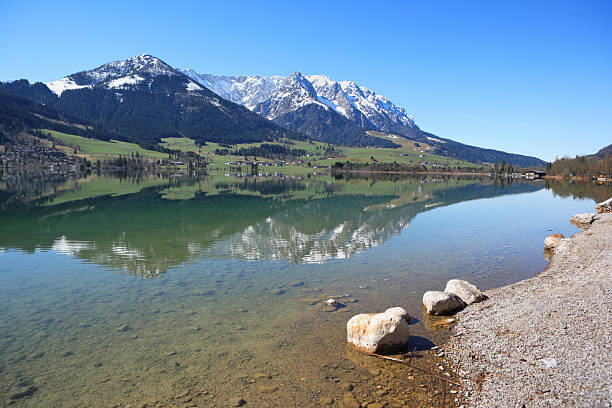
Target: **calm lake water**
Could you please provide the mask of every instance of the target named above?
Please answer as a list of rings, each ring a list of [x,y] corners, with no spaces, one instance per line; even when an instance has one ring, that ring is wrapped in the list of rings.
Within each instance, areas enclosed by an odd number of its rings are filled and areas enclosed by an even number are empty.
[[[415,350],[415,364],[425,368],[436,362],[430,346],[443,343],[448,332],[422,313],[421,297],[426,290],[442,290],[449,278],[467,279],[484,290],[533,276],[544,268],[543,239],[556,231],[569,236],[578,230],[567,221],[574,213],[593,212],[595,200],[611,194],[609,186],[573,186],[563,183],[548,189],[544,182],[517,182],[502,186],[490,180],[425,177],[394,180],[272,177],[255,179],[216,175],[197,180],[151,176],[123,179],[99,176],[59,184],[41,180],[4,180],[0,185],[0,406],[78,407],[89,406],[226,406],[234,398],[243,398],[249,406],[318,406],[328,397],[342,403],[348,382],[356,388],[351,392],[361,402],[378,400],[392,405],[453,405],[446,393],[453,386],[433,380],[421,372],[362,354],[346,346],[345,323],[353,315],[402,305],[413,317],[411,351]],[[337,298],[343,307],[327,308],[321,300]]]

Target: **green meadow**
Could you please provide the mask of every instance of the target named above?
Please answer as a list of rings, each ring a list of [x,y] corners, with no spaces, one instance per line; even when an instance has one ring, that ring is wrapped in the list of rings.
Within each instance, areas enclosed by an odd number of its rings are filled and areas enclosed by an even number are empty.
[[[431,148],[423,143],[416,146],[414,142],[402,139],[400,148],[377,148],[336,146],[337,153],[332,157],[325,157],[326,143],[301,141],[288,141],[292,149],[305,149],[310,156],[300,157],[296,160],[308,161],[312,166],[323,166],[328,167],[339,161],[347,161],[365,163],[381,162],[396,163],[407,165],[416,165],[422,162],[450,166],[458,168],[479,167],[475,164],[430,153]],[[44,130],[51,133],[56,142],[72,149],[76,148],[78,154],[84,155],[92,160],[102,160],[120,156],[130,156],[137,153],[142,156],[154,159],[168,158],[167,154],[144,149],[136,144],[117,141],[103,141],[54,131]],[[225,163],[244,160],[245,156],[229,155],[224,156],[215,154],[216,149],[224,149],[217,143],[209,142],[201,146],[197,146],[194,140],[187,138],[164,138],[159,146],[184,152],[194,152],[206,158],[209,163],[209,169],[230,172],[236,171],[238,166]],[[260,167],[259,172],[293,174],[297,175],[309,173],[313,170],[305,164],[291,164],[277,167]],[[234,148],[246,148],[272,142],[237,144]],[[246,172],[250,171],[250,167],[242,165],[242,171]],[[279,161],[275,159],[262,159],[271,163]],[[255,159],[252,155],[247,159]],[[262,160],[260,156],[256,159]]]
[[[107,141],[85,138],[85,137],[49,130],[42,129],[44,132],[51,133],[52,137],[61,144],[77,150],[78,154],[87,156],[92,160],[103,160],[120,156],[130,156],[137,153],[142,156],[154,159],[161,159],[167,157],[167,154],[159,152],[144,149],[136,144],[118,141]]]

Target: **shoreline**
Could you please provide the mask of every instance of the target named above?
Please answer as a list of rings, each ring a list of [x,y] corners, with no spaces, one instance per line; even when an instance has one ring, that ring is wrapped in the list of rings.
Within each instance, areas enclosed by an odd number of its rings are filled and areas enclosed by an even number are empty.
[[[610,406],[612,399],[612,290],[612,213],[600,214],[589,228],[562,240],[547,267],[533,277],[510,285],[484,292],[488,299],[480,303],[473,304],[456,315],[458,321],[445,348],[447,361],[454,366],[465,387],[460,397],[460,405],[471,407],[539,407],[562,406],[597,407]]]
[[[488,176],[488,174],[483,172],[455,172],[433,171],[381,171],[359,170],[342,170],[340,171],[336,170],[336,172],[343,173],[355,173],[378,174],[422,174],[426,175],[430,174],[451,175],[458,175],[481,176]]]

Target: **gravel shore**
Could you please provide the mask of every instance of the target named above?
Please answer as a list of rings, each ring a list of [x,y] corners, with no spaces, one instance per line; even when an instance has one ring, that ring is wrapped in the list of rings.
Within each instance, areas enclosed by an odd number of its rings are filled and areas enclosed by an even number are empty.
[[[446,351],[447,360],[454,364],[466,387],[459,403],[474,407],[612,407],[612,213],[599,215],[589,228],[561,241],[546,269],[533,278],[486,292],[488,299],[481,303],[471,305],[458,314],[458,322]]]

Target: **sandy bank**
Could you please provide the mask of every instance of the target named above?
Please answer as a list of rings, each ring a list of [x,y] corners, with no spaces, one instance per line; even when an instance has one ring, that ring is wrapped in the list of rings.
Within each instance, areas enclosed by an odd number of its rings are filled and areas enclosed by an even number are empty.
[[[562,240],[547,268],[533,278],[486,292],[488,300],[470,306],[458,315],[459,321],[447,349],[447,358],[454,363],[466,386],[467,394],[460,397],[463,405],[477,407],[612,407],[612,214],[600,214],[589,229]]]

